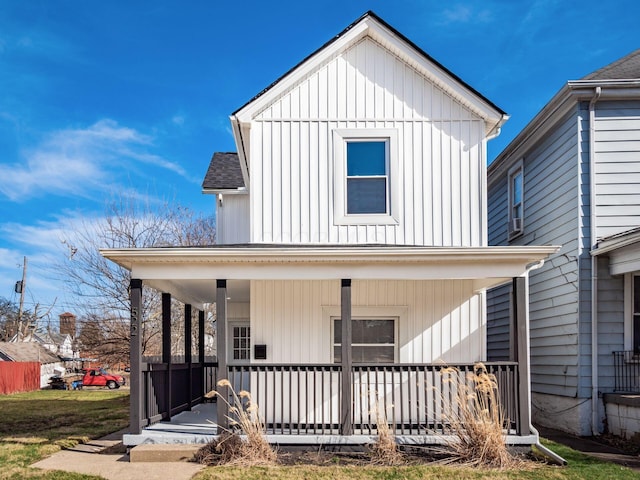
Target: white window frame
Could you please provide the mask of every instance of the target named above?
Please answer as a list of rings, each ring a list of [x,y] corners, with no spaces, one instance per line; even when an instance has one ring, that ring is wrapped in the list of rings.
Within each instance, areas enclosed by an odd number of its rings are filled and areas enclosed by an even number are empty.
[[[634,312],[634,299],[634,282],[635,278],[640,278],[640,272],[626,273],[624,279],[624,351],[633,351],[634,349],[633,342],[634,344]]]
[[[391,225],[399,223],[399,209],[400,205],[399,192],[399,173],[398,136],[397,129],[361,129],[333,129],[334,163],[334,225]],[[347,145],[348,141],[384,141],[386,146],[387,204],[387,212],[383,214],[376,213],[372,214],[347,214]]]
[[[237,365],[240,364],[246,364],[250,363],[252,356],[252,351],[251,326],[249,320],[233,320],[228,322],[228,336],[227,343],[228,341],[227,350],[228,363]],[[234,327],[238,327],[240,328],[244,327],[249,328],[249,336],[248,357],[245,359],[233,359],[234,351]]]
[[[398,331],[399,317],[395,316],[384,315],[372,316],[373,315],[363,316],[352,316],[350,320],[386,320],[393,321],[394,327],[394,342],[393,346],[394,350],[394,358],[393,363],[398,363]],[[331,317],[331,362],[335,364],[334,349],[338,344],[334,343],[335,325],[335,320],[341,319],[340,315]],[[378,343],[374,344],[355,344],[358,346],[390,346],[390,344],[385,344]],[[352,347],[354,345],[352,341]],[[352,363],[358,363],[357,361]]]
[[[524,194],[524,166],[522,159],[509,169],[507,179],[508,177],[508,233],[509,239],[511,239],[521,235],[524,233],[524,205],[525,201]],[[519,175],[521,176],[521,201],[520,203],[521,217],[517,218],[513,213],[515,205],[514,204],[514,196],[515,194],[513,186],[514,179]]]

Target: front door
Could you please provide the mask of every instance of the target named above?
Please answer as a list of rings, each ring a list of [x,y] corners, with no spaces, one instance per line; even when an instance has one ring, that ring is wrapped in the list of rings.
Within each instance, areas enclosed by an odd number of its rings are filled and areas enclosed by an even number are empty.
[[[228,347],[227,345],[228,358],[227,362],[232,373],[230,380],[234,390],[238,393],[243,390],[250,391],[250,371],[236,367],[250,364],[251,358],[251,347],[250,324],[249,320],[235,320],[229,322]]]

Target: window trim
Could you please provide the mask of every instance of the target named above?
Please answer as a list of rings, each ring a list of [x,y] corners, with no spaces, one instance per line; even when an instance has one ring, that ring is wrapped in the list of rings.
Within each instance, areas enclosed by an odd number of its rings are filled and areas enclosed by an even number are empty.
[[[408,360],[403,358],[401,347],[407,344],[408,339],[402,336],[403,332],[402,326],[408,324],[409,307],[405,305],[392,305],[388,306],[352,306],[352,319],[395,319],[395,358],[394,363]],[[333,353],[333,338],[334,331],[333,318],[341,318],[341,306],[322,306],[323,319],[329,327],[329,336],[327,344],[327,363],[333,363],[334,358]]]
[[[361,128],[333,129],[334,165],[334,187],[333,191],[334,213],[333,224],[338,225],[390,225],[399,224],[399,211],[400,201],[399,197],[398,144],[398,134],[397,129],[381,128],[371,129]],[[388,212],[383,214],[378,213],[370,214],[347,214],[347,161],[346,150],[348,141],[384,141],[386,145],[386,154],[387,198]]]
[[[393,347],[394,351],[394,358],[393,363],[398,363],[398,348],[399,344],[398,339],[398,331],[399,317],[391,315],[369,315],[361,316],[363,315],[353,316],[352,314],[351,321],[358,320],[386,320],[393,321],[394,339]],[[335,320],[339,320],[341,319],[340,315],[330,317],[331,325],[331,363],[337,363],[335,361],[334,350],[337,345],[342,345],[334,343],[335,325]],[[390,346],[391,344],[375,343],[377,344],[354,344],[357,346]],[[354,365],[360,363],[354,361]],[[352,348],[354,345],[352,341]]]
[[[237,365],[250,363],[252,360],[252,347],[253,343],[251,335],[251,325],[249,320],[232,320],[228,321],[227,359],[227,363]],[[249,345],[247,348],[248,357],[245,359],[234,359],[234,327],[243,328],[249,328],[248,334]]]
[[[508,223],[507,227],[509,240],[520,236],[524,234],[524,208],[525,204],[524,191],[524,163],[522,158],[516,164],[509,169],[507,177],[508,185]],[[513,180],[520,174],[521,176],[521,199],[520,203],[521,215],[519,219],[519,228],[516,228],[515,222],[517,221],[517,217],[514,217],[513,213],[514,207],[514,197]]]
[[[629,351],[634,351],[634,294],[634,284],[636,280],[640,282],[640,272],[632,272],[624,275],[624,350]]]

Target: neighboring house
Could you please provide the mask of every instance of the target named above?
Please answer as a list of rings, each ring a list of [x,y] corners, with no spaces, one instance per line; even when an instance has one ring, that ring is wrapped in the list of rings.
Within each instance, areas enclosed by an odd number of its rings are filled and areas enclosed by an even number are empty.
[[[65,371],[63,361],[57,356],[41,345],[35,342],[0,342],[0,361],[21,362],[36,362],[40,363],[40,388],[47,387],[49,379],[53,376],[58,375],[64,375]]]
[[[488,168],[489,202],[489,244],[497,245],[559,244],[563,247],[545,263],[544,267],[532,273],[530,282],[531,360],[534,421],[581,435],[599,434],[605,430],[605,402],[609,429],[619,433],[613,411],[621,399],[610,392],[640,392],[638,355],[640,344],[640,49],[579,80],[567,82]],[[488,358],[493,361],[509,358],[509,287],[505,286],[488,293]],[[634,432],[640,431],[640,424],[636,422]]]
[[[376,432],[375,408],[383,409],[400,442],[439,442],[446,427],[446,404],[449,400],[443,364],[458,366],[467,373],[475,362],[486,360],[485,289],[511,281],[516,287],[514,313],[523,333],[514,344],[512,360],[488,366],[498,375],[509,422],[509,442],[532,444],[538,439],[529,422],[526,286],[528,270],[557,249],[553,247],[487,247],[486,196],[486,142],[498,134],[506,114],[370,11],[230,116],[238,153],[215,153],[203,184],[203,192],[217,195],[218,245],[208,247],[124,249],[104,249],[101,254],[131,271],[132,330],[131,413],[132,433],[139,434],[143,427],[202,401],[210,365],[200,362],[205,342],[198,342],[198,357],[191,358],[192,344],[187,344],[185,364],[173,365],[170,350],[170,296],[185,302],[185,339],[192,340],[192,310],[212,301],[217,303],[217,376],[230,379],[235,388],[250,390],[259,405],[272,441],[324,443],[368,441],[360,436]],[[141,363],[139,337],[142,282],[164,292],[163,364]],[[218,402],[218,424],[226,423],[225,402]],[[125,442],[156,441],[142,434],[125,437]],[[197,326],[203,339],[204,315],[200,313]]]
[[[43,332],[38,332],[30,333],[24,337],[16,335],[10,341],[19,343],[26,342],[36,342],[56,355],[66,358],[78,357],[78,352],[75,351],[72,337],[68,334],[62,334],[50,331]]]

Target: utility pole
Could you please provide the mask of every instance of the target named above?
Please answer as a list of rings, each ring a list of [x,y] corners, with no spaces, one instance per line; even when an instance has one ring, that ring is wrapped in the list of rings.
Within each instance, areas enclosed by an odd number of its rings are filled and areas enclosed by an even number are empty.
[[[22,321],[24,301],[24,296],[26,288],[27,257],[25,255],[23,258],[23,268],[22,279],[20,283],[20,299],[18,317],[18,341],[24,340],[24,335],[22,339],[19,338],[22,334]]]

